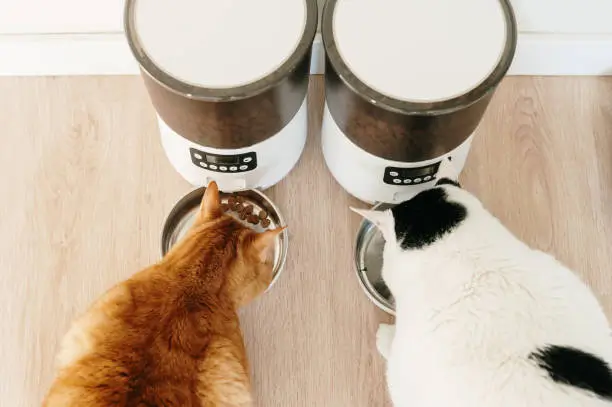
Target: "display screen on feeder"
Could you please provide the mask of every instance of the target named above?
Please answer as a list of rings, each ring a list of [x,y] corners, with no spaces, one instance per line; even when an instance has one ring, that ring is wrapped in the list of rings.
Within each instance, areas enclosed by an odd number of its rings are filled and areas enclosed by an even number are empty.
[[[232,165],[233,164],[239,164],[239,157],[237,156],[217,156],[207,155],[206,158],[209,163],[218,164]]]

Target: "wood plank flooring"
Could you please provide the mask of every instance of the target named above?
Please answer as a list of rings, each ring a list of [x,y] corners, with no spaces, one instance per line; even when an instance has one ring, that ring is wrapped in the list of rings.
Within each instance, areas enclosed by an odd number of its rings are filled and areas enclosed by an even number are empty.
[[[173,203],[191,187],[172,169],[161,148],[153,111],[139,77],[81,77],[77,78],[0,78],[0,192],[0,382],[1,406],[22,407],[38,406],[52,378],[55,351],[72,318],[109,286],[159,258],[161,224]],[[319,147],[323,97],[322,79],[313,79],[310,98],[311,131],[305,154],[291,175],[268,192],[284,212],[290,228],[290,249],[287,267],[275,288],[241,313],[251,363],[258,406],[333,407],[388,407],[383,362],[375,350],[374,337],[378,324],[389,319],[369,302],[357,283],[352,266],[352,244],[360,220],[346,208],[358,204],[337,185],[325,168]],[[612,318],[612,281],[610,269],[612,238],[612,78],[525,78],[508,78],[498,91],[479,130],[462,180],[467,188],[477,193],[489,208],[520,237],[537,247],[554,253],[591,283]]]

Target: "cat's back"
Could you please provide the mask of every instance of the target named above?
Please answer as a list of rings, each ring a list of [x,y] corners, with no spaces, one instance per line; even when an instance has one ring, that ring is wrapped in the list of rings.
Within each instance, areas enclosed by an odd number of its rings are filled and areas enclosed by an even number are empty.
[[[129,407],[159,406],[174,407],[204,407],[216,405],[220,394],[225,394],[219,384],[225,380],[234,384],[233,396],[237,399],[250,399],[247,377],[242,364],[244,355],[237,317],[233,310],[212,302],[203,305],[201,296],[193,303],[189,295],[185,296],[175,281],[167,281],[167,271],[150,269],[111,289],[96,302],[89,311],[73,324],[62,344],[59,373],[44,403],[45,407],[87,406],[92,407],[124,406]],[[216,376],[209,374],[214,369],[225,374],[220,373]],[[250,405],[241,401],[235,406]],[[215,324],[217,319],[223,320],[222,324]]]
[[[593,394],[575,387],[565,386],[555,383],[540,370],[524,361],[522,366],[510,366],[511,362],[506,365],[487,370],[476,370],[472,367],[446,366],[443,370],[431,368],[416,364],[399,372],[394,371],[393,359],[390,362],[388,380],[390,393],[396,407],[445,407],[449,406],[458,407],[490,406],[501,407],[546,407],[550,406],[561,407],[612,407],[612,400],[598,397]]]
[[[401,298],[397,298],[396,333],[389,361],[388,381],[396,406],[421,406],[426,407],[457,406],[535,407],[548,406],[610,407],[612,403],[574,386],[565,386],[555,381],[552,373],[542,366],[550,362],[538,362],[538,353],[552,346],[589,352],[608,366],[612,366],[612,341],[606,316],[591,290],[570,270],[548,254],[530,248],[518,239],[473,198],[463,199],[464,191],[457,191],[455,195],[467,208],[465,219],[453,230],[435,243],[419,252],[407,253],[404,257],[417,267],[412,269],[413,277],[405,280]],[[563,368],[564,360],[557,360],[558,367]],[[604,372],[604,379],[610,381],[609,372]],[[583,369],[572,362],[572,369]]]
[[[456,312],[463,314],[462,318],[476,326],[487,326],[491,331],[504,334],[485,333],[481,335],[497,342],[507,342],[508,349],[515,347],[521,351],[535,344],[559,343],[581,348],[585,346],[598,352],[612,363],[612,343],[607,318],[596,296],[578,274],[563,264],[552,255],[530,247],[515,236],[491,214],[482,207],[476,207],[474,218],[450,238],[458,254],[454,265],[465,278],[462,285],[458,284],[457,294],[460,299]]]

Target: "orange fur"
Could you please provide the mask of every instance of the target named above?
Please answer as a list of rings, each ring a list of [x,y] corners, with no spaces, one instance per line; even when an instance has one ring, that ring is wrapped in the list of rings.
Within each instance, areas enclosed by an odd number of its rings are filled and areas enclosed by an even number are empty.
[[[248,364],[236,310],[253,299],[267,288],[272,278],[271,256],[275,238],[284,229],[278,229],[258,234],[220,211],[218,186],[211,182],[205,193],[197,220],[188,234],[159,263],[144,270],[108,291],[72,327],[64,339],[58,359],[59,372],[44,402],[43,407],[158,407],[244,407],[252,405]]]

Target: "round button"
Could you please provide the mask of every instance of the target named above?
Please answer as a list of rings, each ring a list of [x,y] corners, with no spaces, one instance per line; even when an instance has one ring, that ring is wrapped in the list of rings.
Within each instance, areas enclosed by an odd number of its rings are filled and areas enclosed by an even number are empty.
[[[400,174],[396,173],[398,172],[392,171],[389,173],[391,175],[389,176],[396,177]]]
[[[426,176],[425,178],[424,176],[424,181],[429,181],[433,178],[430,176]]]
[[[244,170],[243,171],[248,169],[248,166],[246,165],[242,165],[241,167],[240,165],[240,170]]]
[[[206,168],[209,166],[204,162],[201,162],[199,163],[201,167]]]
[[[423,180],[420,178],[415,178],[414,181],[415,183],[419,183]]]
[[[239,167],[233,166],[229,168],[231,172],[232,171],[236,171],[239,169],[237,168]]]
[[[252,161],[252,158],[250,157],[245,157],[243,160],[244,163],[248,163]]]
[[[412,180],[410,179],[405,179],[404,182],[404,184],[411,184],[412,182]]]
[[[199,153],[194,153],[194,157],[199,160],[201,160],[203,158],[202,155],[198,154]]]
[[[218,168],[222,171],[227,171],[228,168],[224,166],[222,166]]]
[[[397,184],[401,183],[401,180],[396,178],[397,179],[393,179],[393,181],[396,185]]]
[[[219,168],[215,165],[210,165],[210,169],[215,170],[216,170]]]

